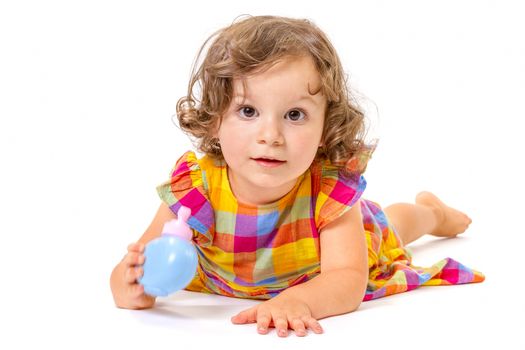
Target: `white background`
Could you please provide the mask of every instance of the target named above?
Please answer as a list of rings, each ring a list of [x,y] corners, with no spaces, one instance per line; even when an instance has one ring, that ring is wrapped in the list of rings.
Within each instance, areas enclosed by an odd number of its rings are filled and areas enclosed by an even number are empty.
[[[523,261],[523,174],[522,166],[525,71],[524,11],[513,1],[344,1],[296,1],[263,1],[251,4],[246,1],[181,2],[157,1],[32,1],[1,2],[0,9],[0,195],[1,272],[0,343],[3,349],[70,345],[73,349],[107,345],[117,348],[174,347],[280,348],[294,344],[307,349],[322,346],[352,348],[396,346],[407,349],[475,346],[523,349],[524,302]],[[193,60],[204,39],[242,14],[270,14],[309,18],[321,27],[331,39],[374,126],[370,134],[381,141],[367,172],[368,188],[364,196],[385,205],[398,201],[410,201],[422,188],[434,191],[449,203],[466,211],[475,220],[465,235],[454,240],[424,239],[412,247],[417,265],[428,265],[448,255],[487,274],[483,284],[427,288],[363,304],[358,312],[322,320],[326,334],[278,339],[274,332],[266,336],[256,335],[255,326],[233,326],[228,318],[255,302],[183,292],[160,301],[156,310],[131,311],[114,308],[108,283],[111,270],[123,255],[127,244],[139,238],[159,205],[154,186],[165,180],[172,165],[191,144],[171,121],[177,101],[185,92]]]

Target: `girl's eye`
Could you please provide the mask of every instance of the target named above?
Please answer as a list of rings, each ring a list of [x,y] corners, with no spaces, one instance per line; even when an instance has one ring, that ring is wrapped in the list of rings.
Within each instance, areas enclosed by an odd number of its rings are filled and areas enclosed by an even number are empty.
[[[256,114],[256,113],[255,109],[251,107],[245,106],[246,107],[242,107],[239,109],[239,113],[242,117],[247,118],[251,118],[255,116]]]
[[[305,115],[302,111],[298,110],[292,110],[287,113],[287,116],[290,120],[295,121],[305,120]]]

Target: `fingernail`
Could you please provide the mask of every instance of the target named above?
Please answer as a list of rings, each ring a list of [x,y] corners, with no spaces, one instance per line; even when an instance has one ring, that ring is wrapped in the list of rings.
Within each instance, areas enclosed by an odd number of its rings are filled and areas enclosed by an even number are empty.
[[[287,335],[287,331],[283,329],[280,329],[278,332],[279,336],[285,336]]]

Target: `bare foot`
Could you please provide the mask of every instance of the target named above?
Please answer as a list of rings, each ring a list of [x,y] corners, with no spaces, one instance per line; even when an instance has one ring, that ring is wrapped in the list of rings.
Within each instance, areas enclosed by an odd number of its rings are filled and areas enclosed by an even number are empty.
[[[453,208],[447,206],[435,195],[429,192],[421,192],[416,197],[416,204],[434,207],[438,222],[435,229],[431,233],[432,235],[442,237],[454,237],[459,234],[464,232],[468,227],[472,221],[466,214]]]

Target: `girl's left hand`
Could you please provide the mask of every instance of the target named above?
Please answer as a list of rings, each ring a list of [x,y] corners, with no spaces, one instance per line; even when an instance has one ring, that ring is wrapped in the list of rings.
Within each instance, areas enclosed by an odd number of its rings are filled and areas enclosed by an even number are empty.
[[[257,329],[259,334],[268,334],[270,325],[276,328],[278,336],[285,337],[288,335],[288,328],[294,330],[296,335],[301,337],[307,335],[307,328],[311,329],[314,333],[319,334],[324,332],[319,323],[312,315],[309,306],[301,300],[285,294],[280,294],[274,298],[241,312],[233,317],[231,321],[235,324],[257,323]]]

